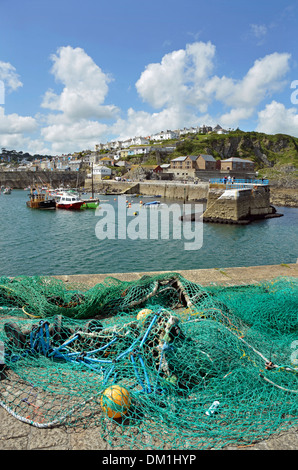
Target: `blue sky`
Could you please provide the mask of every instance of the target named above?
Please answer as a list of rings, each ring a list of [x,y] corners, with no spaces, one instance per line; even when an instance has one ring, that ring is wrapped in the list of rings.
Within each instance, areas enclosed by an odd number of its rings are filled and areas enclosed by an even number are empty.
[[[271,133],[286,133],[298,137],[298,109],[296,89],[290,85],[298,79],[298,53],[297,49],[298,5],[294,0],[251,0],[247,2],[237,0],[183,0],[152,0],[146,3],[134,0],[111,0],[107,2],[91,0],[0,0],[0,82],[4,90],[0,95],[0,145],[5,148],[52,155],[94,148],[96,143],[142,135],[147,136],[162,130],[175,129],[205,124]]]

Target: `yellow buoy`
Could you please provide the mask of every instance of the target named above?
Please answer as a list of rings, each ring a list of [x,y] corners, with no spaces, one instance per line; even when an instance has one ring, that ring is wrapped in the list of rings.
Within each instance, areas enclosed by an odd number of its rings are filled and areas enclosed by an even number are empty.
[[[147,316],[153,313],[154,312],[150,309],[143,309],[139,311],[137,315],[137,320],[143,319],[142,320],[144,321]]]
[[[128,390],[121,386],[117,385],[113,385],[104,391],[101,397],[101,406],[104,412],[111,418],[116,418],[114,419],[120,418],[127,413],[130,407],[131,401],[130,394]]]

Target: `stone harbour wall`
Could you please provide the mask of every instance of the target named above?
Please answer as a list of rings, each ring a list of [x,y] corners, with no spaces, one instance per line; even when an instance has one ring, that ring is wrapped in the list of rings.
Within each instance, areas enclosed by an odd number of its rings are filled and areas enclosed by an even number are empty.
[[[110,194],[137,194],[151,196],[160,196],[169,199],[179,199],[183,201],[206,201],[208,196],[209,183],[201,182],[197,184],[185,184],[177,182],[156,182],[152,181],[136,182],[126,182],[118,181],[120,182],[110,181],[98,181],[94,180],[94,189],[96,192]],[[85,184],[86,189],[91,189],[91,181],[87,180]]]
[[[204,222],[225,222],[227,223],[248,222],[255,219],[261,218],[275,214],[276,210],[270,205],[270,190],[269,186],[265,186],[258,185],[247,188],[225,190],[224,188],[210,188],[209,190],[206,210],[203,215]]]
[[[0,171],[0,182],[1,186],[10,187],[13,189],[23,189],[29,186],[32,187],[36,185],[41,186],[51,186],[52,188],[63,187],[83,187],[84,185],[86,175],[84,172],[70,171],[20,171]]]
[[[198,201],[207,200],[209,184],[205,183],[192,184],[166,183],[161,184],[159,183],[153,183],[139,183],[139,193],[146,195],[159,195],[165,198],[172,199],[178,199],[188,201]]]

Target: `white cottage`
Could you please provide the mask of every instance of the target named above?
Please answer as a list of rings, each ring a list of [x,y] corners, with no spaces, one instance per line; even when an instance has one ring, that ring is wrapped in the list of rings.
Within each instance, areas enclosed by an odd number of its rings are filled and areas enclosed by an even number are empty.
[[[112,173],[111,169],[102,165],[100,166],[94,166],[93,169],[93,173],[94,177],[96,177],[100,179],[102,179],[105,177],[110,177]]]

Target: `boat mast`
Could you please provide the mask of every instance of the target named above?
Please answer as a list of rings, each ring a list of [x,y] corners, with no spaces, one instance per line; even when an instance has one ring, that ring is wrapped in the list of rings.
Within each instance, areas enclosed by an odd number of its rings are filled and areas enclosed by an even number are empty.
[[[92,200],[94,197],[94,192],[93,177],[93,161],[92,163]]]

